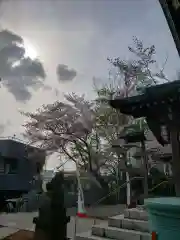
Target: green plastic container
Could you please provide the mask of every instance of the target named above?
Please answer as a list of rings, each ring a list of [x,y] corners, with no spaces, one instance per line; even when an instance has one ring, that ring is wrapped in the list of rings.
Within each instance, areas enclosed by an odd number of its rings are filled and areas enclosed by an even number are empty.
[[[147,199],[144,201],[146,209],[147,209],[149,218],[150,230],[156,232],[158,237],[158,240],[180,240],[180,198],[172,197],[168,197],[170,198],[157,198]]]

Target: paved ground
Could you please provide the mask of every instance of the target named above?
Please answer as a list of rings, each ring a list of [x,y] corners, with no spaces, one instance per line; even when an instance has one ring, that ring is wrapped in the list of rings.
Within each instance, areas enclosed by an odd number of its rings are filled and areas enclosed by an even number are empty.
[[[10,234],[16,231],[16,230],[23,229],[30,230],[34,230],[34,227],[32,223],[33,217],[37,215],[37,213],[19,213],[15,214],[4,214],[0,215],[0,225],[5,226],[7,227],[5,228],[0,228],[0,239],[6,235],[4,234]],[[74,234],[75,228],[77,233],[84,232],[90,230],[92,225],[93,225],[94,221],[97,221],[94,223],[107,222],[106,220],[83,219],[78,219],[74,217],[71,217],[71,221],[68,225],[67,233],[68,231],[68,237],[70,237],[72,238]],[[76,226],[75,223],[75,218],[76,220]]]
[[[92,208],[86,209],[87,211],[88,216],[90,216],[93,218],[81,219],[75,217],[76,213],[76,209],[74,208],[68,209],[68,215],[71,216],[71,220],[69,224],[67,229],[68,237],[69,237],[73,238],[76,227],[76,233],[86,232],[86,231],[90,230],[93,224],[96,224],[102,222],[107,223],[107,219],[108,217],[122,213],[125,207],[124,205],[116,205],[112,206],[99,206]],[[37,213],[33,212],[35,213],[19,213],[5,214],[5,213],[0,215],[0,225],[8,227],[9,228],[0,228],[0,239],[6,235],[13,233],[20,229],[34,230],[34,225],[32,224],[33,218],[33,217],[37,216]]]

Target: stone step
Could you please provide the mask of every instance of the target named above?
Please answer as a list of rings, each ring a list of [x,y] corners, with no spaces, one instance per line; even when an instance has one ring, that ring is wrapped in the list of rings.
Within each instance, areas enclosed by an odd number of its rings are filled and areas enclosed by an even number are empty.
[[[85,232],[78,234],[76,234],[76,236],[75,240],[110,240],[110,238],[103,238],[105,237],[101,238],[103,237],[93,236],[91,233],[91,231],[87,231],[89,232]]]
[[[110,217],[108,220],[108,224],[110,227],[114,227],[119,228],[133,230],[145,232],[149,232],[149,226],[147,221],[142,220],[132,219],[124,218],[124,215],[116,215],[118,216]]]
[[[119,228],[113,227],[106,227],[101,224],[102,225],[94,225],[92,228],[92,235],[95,236],[102,237],[119,240],[151,240],[151,235],[148,233],[143,232],[139,231],[132,230]]]
[[[124,218],[132,219],[141,220],[148,221],[148,215],[146,211],[144,210],[142,210],[135,208],[131,209],[125,209],[124,212]]]

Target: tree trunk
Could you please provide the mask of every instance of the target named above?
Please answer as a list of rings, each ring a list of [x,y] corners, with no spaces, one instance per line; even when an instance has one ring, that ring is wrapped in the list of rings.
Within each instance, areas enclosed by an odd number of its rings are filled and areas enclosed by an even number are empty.
[[[179,197],[180,197],[180,150],[179,137],[179,133],[175,127],[171,127],[171,131],[170,134],[171,138],[172,154],[173,161],[172,162],[172,168],[173,176],[175,187],[176,196]]]
[[[92,161],[91,162],[91,157],[89,157],[89,171],[92,172],[93,172]]]

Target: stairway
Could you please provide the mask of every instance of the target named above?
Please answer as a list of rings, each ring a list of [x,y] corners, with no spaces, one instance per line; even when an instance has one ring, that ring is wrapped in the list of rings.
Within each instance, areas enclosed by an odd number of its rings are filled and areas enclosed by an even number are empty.
[[[110,239],[123,240],[151,240],[151,237],[149,232],[148,219],[147,213],[143,210],[134,208],[136,209],[127,209],[125,210],[123,215],[119,215],[112,217],[111,216],[108,220],[108,224],[101,224],[92,226],[92,230],[89,232],[82,233],[76,235],[76,240],[106,240]]]

